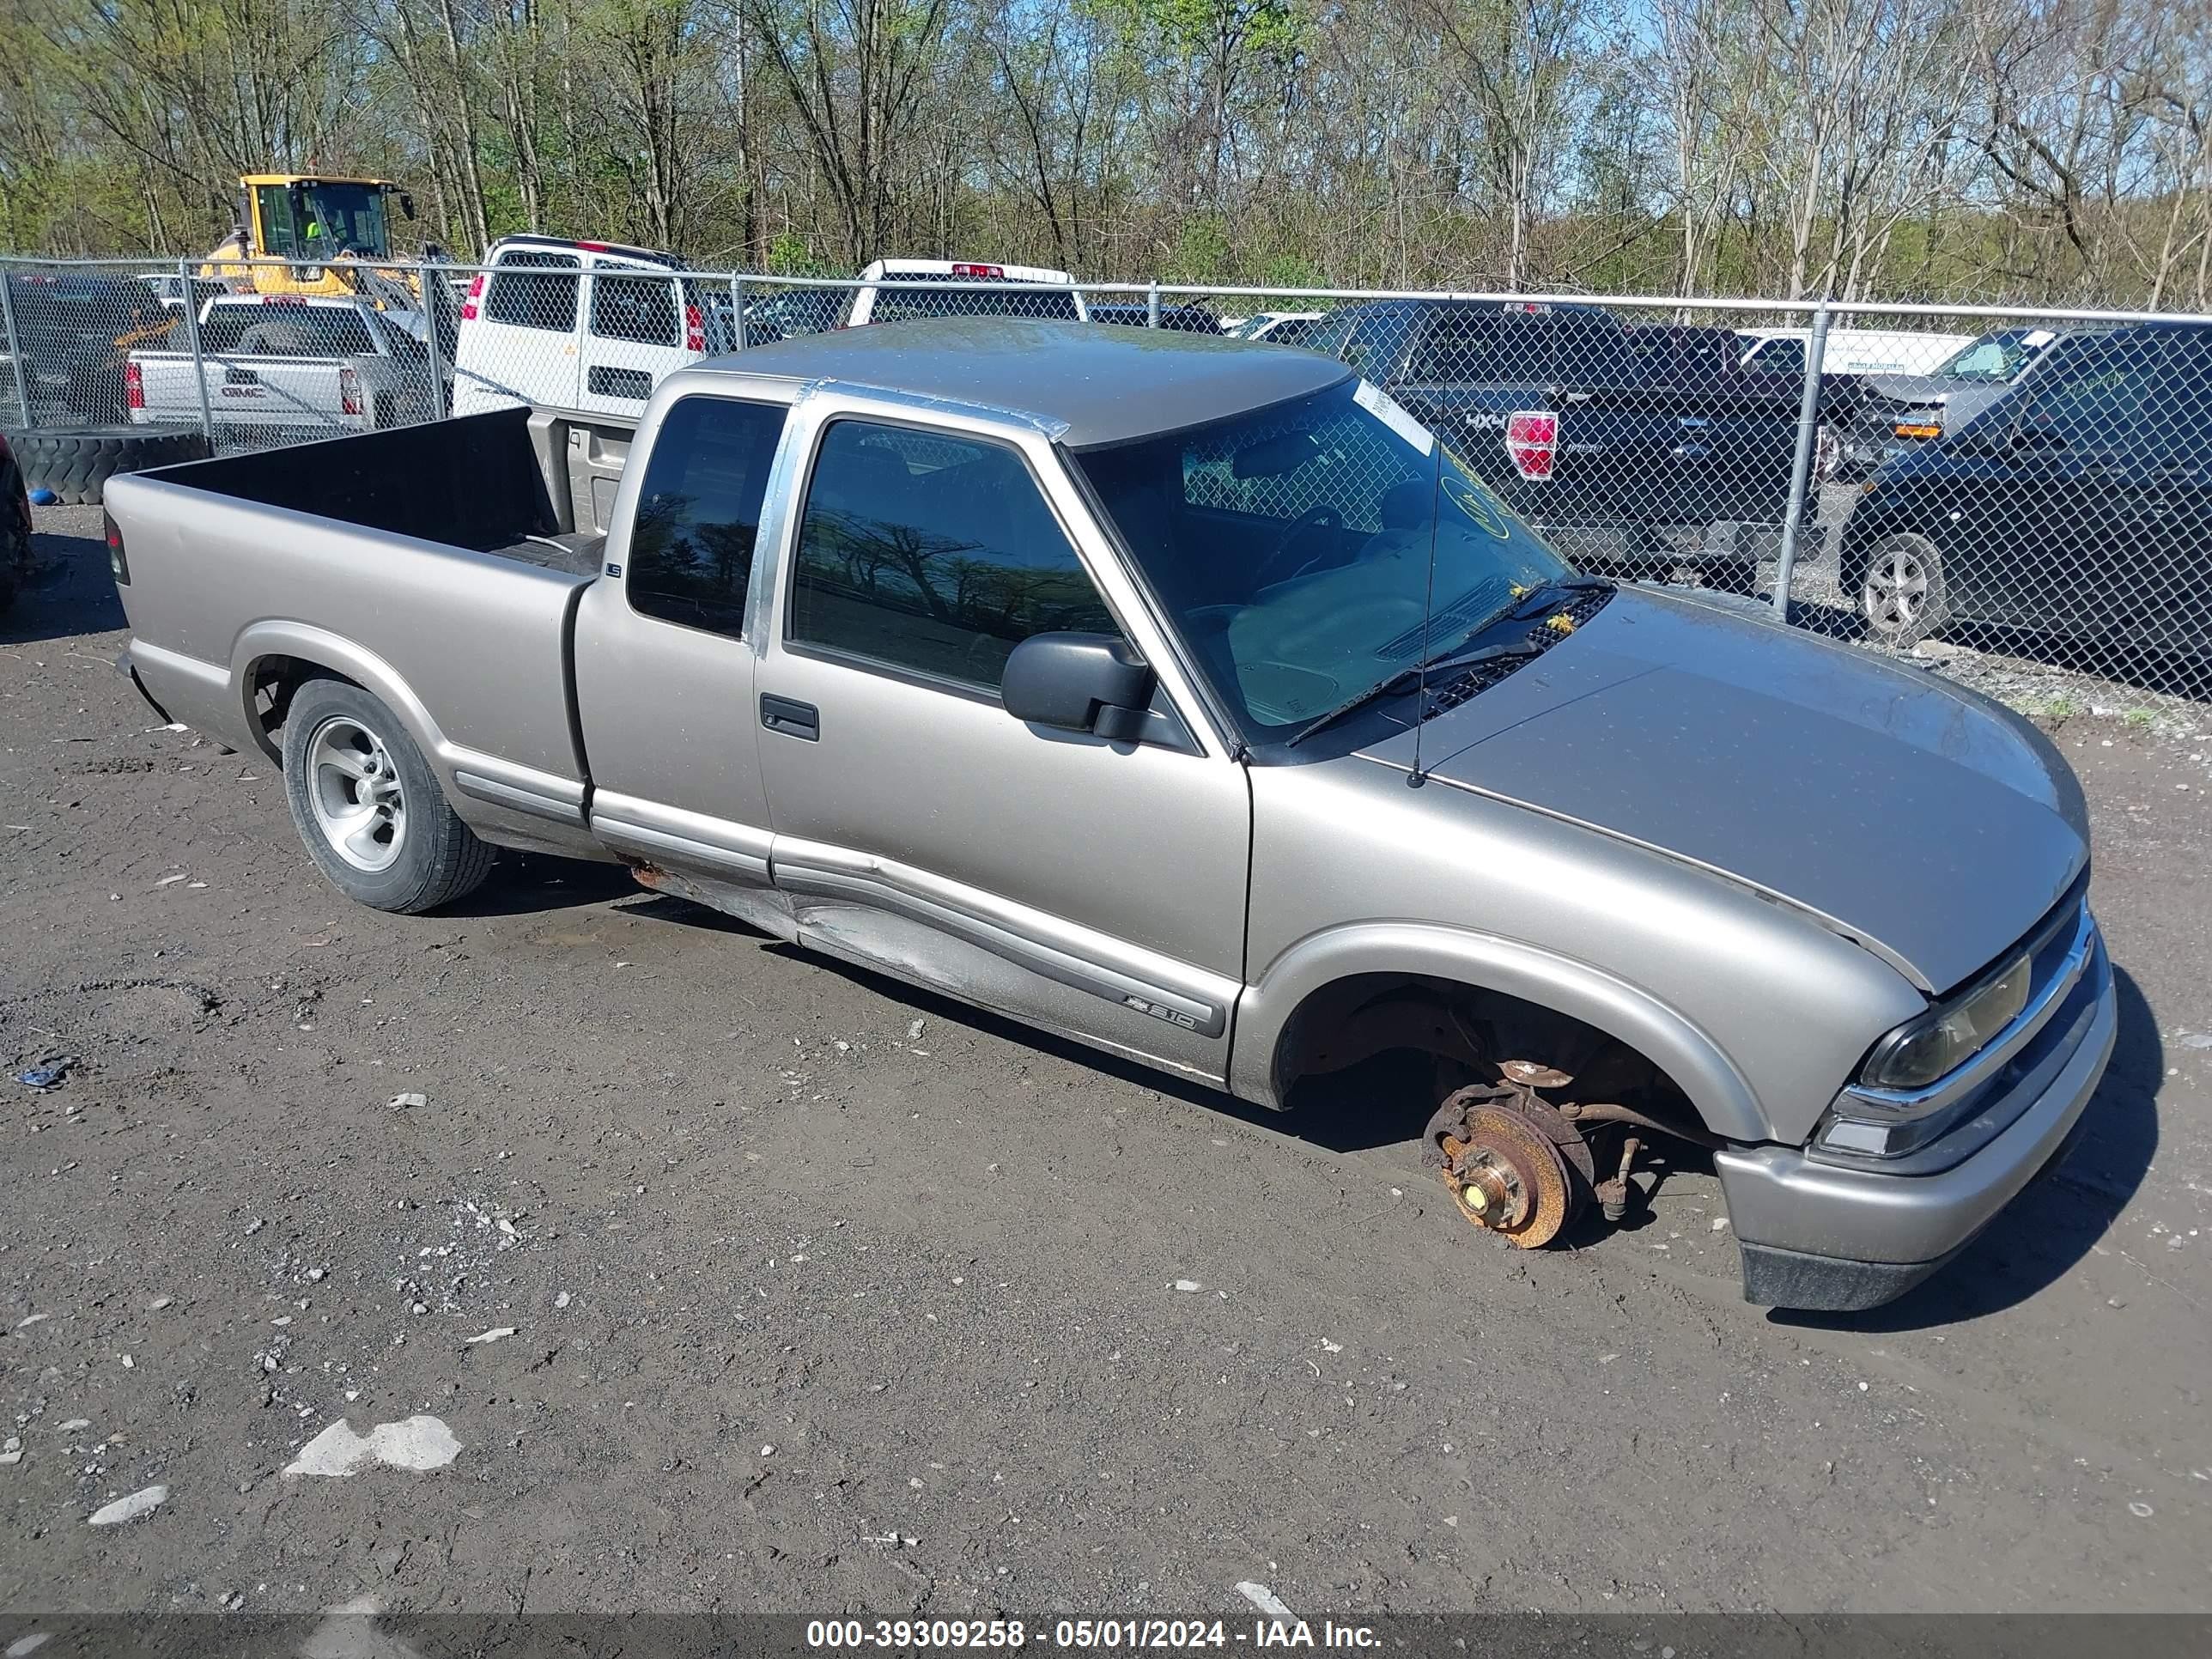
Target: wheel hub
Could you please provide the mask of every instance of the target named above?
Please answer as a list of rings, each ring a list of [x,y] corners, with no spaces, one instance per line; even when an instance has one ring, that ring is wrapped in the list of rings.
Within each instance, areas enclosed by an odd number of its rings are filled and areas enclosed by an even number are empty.
[[[1425,1158],[1436,1170],[1462,1216],[1472,1224],[1498,1234],[1520,1249],[1537,1249],[1554,1239],[1580,1210],[1595,1170],[1589,1148],[1574,1126],[1523,1083],[1463,1089],[1449,1097],[1431,1120],[1425,1137]]]
[[[1894,550],[1882,553],[1869,568],[1862,593],[1865,617],[1875,627],[1885,631],[1899,630],[1917,620],[1926,602],[1929,586],[1927,576],[1918,560],[1908,553]]]
[[[404,788],[389,750],[376,733],[354,718],[338,715],[325,721],[310,737],[307,750],[308,800],[316,824],[333,853],[356,868],[370,873],[389,868],[401,854],[407,830],[407,805]]]

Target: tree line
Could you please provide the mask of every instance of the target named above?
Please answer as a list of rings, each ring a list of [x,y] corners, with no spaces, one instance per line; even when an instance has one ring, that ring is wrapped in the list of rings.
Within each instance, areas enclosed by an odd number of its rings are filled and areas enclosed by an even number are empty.
[[[1052,264],[1095,279],[2097,303],[2212,309],[2212,11],[2160,0],[12,0],[0,20],[0,247],[64,253],[200,252],[229,224],[239,173],[292,169],[383,175],[410,189],[420,216],[402,233],[471,256],[503,233],[530,229],[665,246],[704,266],[846,275],[876,256],[931,255]]]

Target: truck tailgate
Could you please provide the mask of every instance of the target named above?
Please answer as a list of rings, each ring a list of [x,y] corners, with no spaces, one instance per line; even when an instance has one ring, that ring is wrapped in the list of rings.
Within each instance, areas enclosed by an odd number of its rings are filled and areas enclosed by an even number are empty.
[[[349,429],[363,423],[360,414],[346,415],[341,378],[345,365],[338,359],[210,357],[198,369],[188,354],[138,353],[132,357],[139,369],[145,407],[132,411],[134,420],[168,423],[198,420],[200,411],[199,374],[205,375],[210,408],[215,421],[227,425]]]
[[[1654,388],[1593,389],[1554,395],[1500,388],[1429,390],[1415,386],[1395,394],[1417,416],[1445,434],[1458,454],[1520,514],[1535,523],[1705,525],[1718,521],[1778,522],[1786,511],[1798,409],[1783,399]],[[1557,447],[1550,477],[1536,482],[1518,476],[1504,443],[1508,417],[1517,409],[1548,409],[1558,412]]]

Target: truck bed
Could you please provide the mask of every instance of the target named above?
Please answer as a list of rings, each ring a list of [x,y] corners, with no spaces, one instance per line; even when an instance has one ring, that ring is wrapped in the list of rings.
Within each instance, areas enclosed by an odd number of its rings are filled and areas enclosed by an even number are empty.
[[[127,550],[131,580],[119,591],[135,634],[131,662],[149,690],[174,717],[240,745],[273,748],[257,713],[264,665],[295,655],[337,665],[398,711],[449,788],[496,803],[534,802],[541,811],[580,811],[586,775],[571,705],[567,662],[579,594],[598,575],[601,537],[563,531],[533,442],[528,409],[519,409],[177,466],[114,481],[107,504]]]
[[[244,453],[174,470],[164,476],[196,490],[312,514],[367,529],[542,563],[535,555],[515,552],[532,536],[555,536],[561,528],[528,434],[529,410],[519,408],[439,422],[416,424],[300,447]]]

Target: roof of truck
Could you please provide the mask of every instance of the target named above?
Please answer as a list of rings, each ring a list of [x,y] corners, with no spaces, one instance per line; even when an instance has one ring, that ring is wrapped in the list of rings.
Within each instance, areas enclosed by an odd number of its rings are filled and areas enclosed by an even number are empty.
[[[1186,428],[1319,391],[1350,376],[1345,364],[1306,350],[1182,331],[1048,320],[969,316],[897,322],[793,337],[721,357],[700,367],[708,371],[831,381],[1032,416],[1064,427],[1060,440],[1073,448],[1114,443]]]

